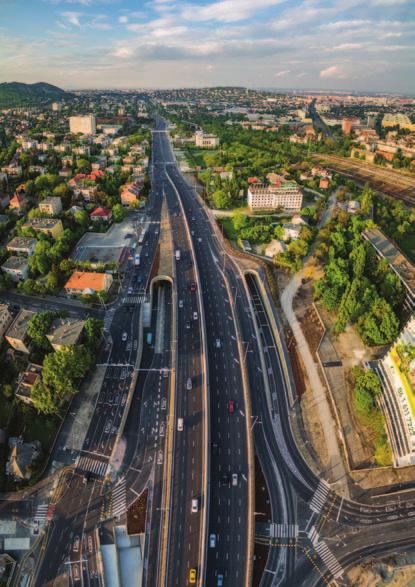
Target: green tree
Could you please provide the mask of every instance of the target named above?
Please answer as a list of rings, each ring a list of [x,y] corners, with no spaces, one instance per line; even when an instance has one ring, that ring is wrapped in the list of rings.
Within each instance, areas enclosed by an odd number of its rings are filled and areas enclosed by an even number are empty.
[[[46,336],[47,332],[49,331],[53,321],[58,316],[57,312],[47,311],[36,314],[29,322],[28,325],[27,334],[37,349],[44,352],[52,351],[50,343]]]
[[[123,207],[120,203],[118,203],[113,206],[112,211],[114,220],[117,224],[123,221],[127,214],[126,210]]]
[[[369,311],[360,317],[357,324],[358,331],[364,342],[369,345],[382,345],[390,343],[397,337],[399,330],[399,321],[391,307],[383,298],[377,297]]]
[[[361,210],[363,214],[368,215],[369,215],[373,204],[374,197],[374,193],[371,189],[368,184],[366,184],[362,193],[361,202]]]
[[[236,211],[232,216],[232,223],[234,230],[238,232],[247,225],[248,219],[246,215],[239,211]]]
[[[31,399],[36,410],[41,413],[49,415],[59,415],[61,403],[56,396],[52,388],[48,387],[42,380],[38,380],[32,387],[30,393]]]
[[[213,204],[216,209],[224,209],[229,208],[232,202],[232,199],[229,193],[221,189],[218,189],[213,193],[211,197]]]

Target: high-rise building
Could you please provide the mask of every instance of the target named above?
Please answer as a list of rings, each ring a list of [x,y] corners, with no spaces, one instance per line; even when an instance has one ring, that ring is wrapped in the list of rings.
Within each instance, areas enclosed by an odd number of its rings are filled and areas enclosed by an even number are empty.
[[[256,184],[249,187],[247,197],[248,205],[251,210],[274,210],[280,208],[292,212],[298,212],[302,206],[303,195],[297,184],[292,181],[282,181],[274,185]]]
[[[69,122],[70,132],[74,134],[81,133],[85,135],[92,135],[96,134],[96,120],[94,115],[90,114],[89,115],[77,116],[73,116],[69,118]]]
[[[350,135],[352,130],[353,124],[355,122],[354,119],[348,118],[343,118],[342,121],[342,132],[347,135]]]

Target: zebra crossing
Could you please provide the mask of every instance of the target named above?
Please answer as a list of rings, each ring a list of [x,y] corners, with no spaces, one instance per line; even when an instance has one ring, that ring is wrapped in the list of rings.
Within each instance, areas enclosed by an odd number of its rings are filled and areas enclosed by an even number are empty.
[[[48,504],[39,504],[36,509],[35,517],[34,518],[34,522],[37,523],[42,524],[46,522],[46,520],[48,512],[48,508],[49,508]]]
[[[330,491],[330,487],[328,485],[324,480],[320,480],[320,482],[315,493],[314,494],[312,499],[310,503],[310,509],[318,514],[322,511],[327,500],[328,495]]]
[[[324,541],[321,541],[316,545],[315,549],[335,579],[337,579],[343,575],[343,569]]]
[[[290,524],[281,524],[271,523],[269,529],[270,533],[270,537],[275,538],[285,538],[289,539],[294,538],[294,539],[298,537],[298,531],[299,533],[298,525]]]
[[[76,469],[82,471],[92,473],[99,477],[105,477],[108,467],[108,463],[105,461],[103,461],[86,456],[81,456],[77,462]]]
[[[140,304],[145,302],[146,300],[146,295],[131,295],[123,298],[122,301],[123,304]]]
[[[119,518],[126,513],[127,506],[126,499],[126,482],[125,478],[122,478],[112,491],[112,514],[114,518]]]

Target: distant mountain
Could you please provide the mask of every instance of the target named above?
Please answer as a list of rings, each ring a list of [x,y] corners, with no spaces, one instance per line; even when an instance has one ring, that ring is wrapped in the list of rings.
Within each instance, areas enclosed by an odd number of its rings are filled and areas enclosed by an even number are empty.
[[[8,83],[0,83],[0,107],[4,108],[20,106],[34,105],[51,101],[58,100],[71,99],[73,95],[53,85],[44,82],[40,82],[32,84],[28,84],[17,82],[12,82]]]

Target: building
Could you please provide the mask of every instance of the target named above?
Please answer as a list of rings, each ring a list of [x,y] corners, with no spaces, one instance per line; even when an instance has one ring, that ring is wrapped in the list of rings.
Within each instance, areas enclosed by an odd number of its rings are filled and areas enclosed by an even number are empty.
[[[40,202],[38,207],[41,212],[50,216],[54,216],[60,214],[62,211],[62,202],[60,197],[51,196],[46,198]]]
[[[415,319],[413,315],[396,341],[380,361],[370,364],[371,368],[379,375],[382,386],[382,391],[379,402],[385,417],[387,432],[393,455],[393,465],[397,467],[415,465],[415,358],[413,350],[415,346]]]
[[[399,113],[393,114],[385,114],[382,120],[382,127],[386,128],[391,127],[398,126],[401,128],[407,129],[411,131],[415,131],[415,124],[412,124],[409,116]]]
[[[20,255],[29,256],[33,255],[37,242],[37,238],[27,237],[23,237],[17,236],[7,243],[6,250],[15,254],[16,255]]]
[[[0,304],[0,340],[2,340],[5,333],[13,320],[13,317],[9,310],[9,308],[7,304]]]
[[[83,330],[85,322],[84,321],[70,318],[56,318],[52,323],[48,333],[46,335],[54,350],[58,351],[62,350],[66,347],[76,345],[80,340]]]
[[[197,131],[194,136],[195,142],[196,147],[206,149],[215,148],[219,146],[220,141],[218,137],[212,134],[207,134],[202,131]]]
[[[362,236],[371,243],[379,257],[387,260],[391,269],[393,270],[400,280],[406,292],[404,304],[411,312],[415,311],[415,267],[400,250],[391,239],[390,239],[377,228],[373,228],[363,232]]]
[[[342,121],[342,132],[347,135],[350,135],[352,131],[353,126],[356,122],[355,119],[349,118],[343,118]]]
[[[248,205],[251,210],[275,210],[280,208],[288,212],[295,212],[300,210],[302,206],[303,195],[297,184],[291,181],[281,181],[280,185],[267,185],[263,184],[251,185],[248,189],[248,194],[247,201]]]
[[[9,444],[10,452],[8,461],[6,464],[6,474],[18,481],[30,479],[31,475],[31,468],[33,461],[40,457],[41,451],[41,447],[39,441],[34,441],[30,443],[24,443],[22,437],[9,437]]]
[[[17,351],[27,354],[30,352],[29,345],[30,341],[27,334],[29,323],[36,313],[29,310],[22,309],[18,314],[8,329],[5,335],[5,338],[10,345]]]
[[[286,251],[287,247],[287,246],[284,242],[274,239],[272,239],[265,249],[264,253],[266,257],[271,258],[275,257],[277,255]]]
[[[49,236],[56,237],[63,232],[63,227],[61,219],[47,218],[34,218],[29,220],[23,224],[23,228],[33,228],[36,232],[40,232]]]
[[[112,218],[112,213],[111,209],[103,207],[98,207],[91,213],[89,217],[92,222],[111,222]]]
[[[3,272],[9,275],[15,281],[22,281],[27,279],[29,272],[29,268],[27,260],[25,257],[11,256],[2,264],[1,268]]]
[[[56,112],[60,112],[62,109],[62,103],[58,102],[53,102],[52,105],[52,111]]]
[[[133,203],[138,201],[140,194],[140,188],[139,184],[135,183],[130,183],[123,186],[121,193],[121,202],[123,206],[131,206]]]
[[[37,381],[41,379],[42,366],[33,363],[29,363],[25,371],[19,374],[15,394],[19,399],[25,403],[30,404],[32,403],[31,394],[31,390],[33,386]]]
[[[92,135],[96,134],[96,120],[94,115],[90,114],[91,115],[77,116],[73,116],[69,117],[69,124],[70,132],[74,134],[80,133],[86,135]]]
[[[64,287],[66,293],[70,296],[87,295],[91,295],[99,293],[105,293],[109,291],[113,281],[112,275],[105,273],[99,273],[75,271],[67,282]]]
[[[9,205],[9,209],[14,211],[18,213],[20,213],[24,212],[28,205],[28,201],[24,194],[15,193],[13,197],[11,199]]]

